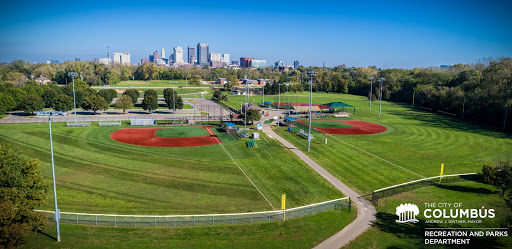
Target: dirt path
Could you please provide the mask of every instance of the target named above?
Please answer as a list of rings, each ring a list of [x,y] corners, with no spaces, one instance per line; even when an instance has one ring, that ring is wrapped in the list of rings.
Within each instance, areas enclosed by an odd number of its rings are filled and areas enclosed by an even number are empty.
[[[343,229],[315,247],[316,249],[340,248],[346,245],[351,241],[366,231],[376,219],[376,211],[374,207],[358,193],[351,189],[329,173],[304,153],[286,140],[276,134],[269,126],[265,125],[262,130],[267,134],[276,139],[293,152],[324,178],[328,181],[345,195],[351,199],[357,208],[358,212],[357,218],[351,223]]]

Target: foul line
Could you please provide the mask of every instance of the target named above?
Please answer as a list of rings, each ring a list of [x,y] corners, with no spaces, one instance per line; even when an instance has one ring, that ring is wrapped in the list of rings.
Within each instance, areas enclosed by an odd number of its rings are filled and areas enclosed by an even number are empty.
[[[217,141],[222,148],[235,164],[246,177],[257,190],[270,205],[275,211],[276,209],[272,204],[265,196],[260,190],[248,176],[242,169],[229,153],[224,147],[222,144],[212,132],[208,129],[209,131]]]
[[[379,159],[392,165],[397,167],[414,174],[423,178],[427,178],[426,177],[409,170],[398,165],[380,157],[369,152],[359,148],[351,144],[337,138],[329,134],[326,135],[328,135],[335,139],[352,147],[359,150],[364,152]]]

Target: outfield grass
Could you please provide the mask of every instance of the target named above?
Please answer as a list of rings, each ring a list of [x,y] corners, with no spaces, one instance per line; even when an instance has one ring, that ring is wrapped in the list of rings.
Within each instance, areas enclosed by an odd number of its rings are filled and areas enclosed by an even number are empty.
[[[213,91],[210,89],[206,88],[202,89],[194,88],[175,88],[176,93],[184,98],[201,98],[202,95],[205,98],[211,98],[213,95]],[[160,88],[156,88],[152,89],[155,90],[159,96],[159,98],[163,98],[163,93],[164,89]],[[144,91],[145,91],[151,88],[137,88],[137,90],[139,90],[141,99],[144,95]],[[124,90],[129,89],[127,88],[125,89],[117,89],[123,91],[123,92],[118,92],[117,96],[119,97],[123,95]],[[206,91],[208,92],[205,94],[201,94],[201,92],[205,92]]]
[[[379,200],[379,206],[376,207],[378,212],[376,223],[369,230],[352,242],[346,248],[432,248],[453,248],[453,246],[444,245],[427,246],[424,244],[425,234],[425,228],[493,228],[506,227],[506,217],[512,215],[512,212],[506,206],[505,202],[496,189],[489,185],[476,182],[461,182],[440,186],[435,186],[420,188],[410,192],[405,192],[398,195]],[[467,223],[447,224],[425,223],[426,218],[422,215],[425,208],[425,203],[462,203],[461,209],[480,209],[484,207],[488,209],[495,209],[496,217],[492,219],[488,218],[482,219],[482,223]],[[512,236],[506,237],[471,237],[471,248],[512,248]],[[417,205],[421,211],[417,219],[421,221],[417,223],[400,224],[394,221],[399,218],[395,213],[396,207],[403,203],[412,203]],[[439,219],[431,218],[427,220],[452,220],[450,219]]]
[[[156,136],[159,137],[197,137],[210,135],[206,129],[202,128],[171,128],[167,129],[165,128],[163,129],[157,129],[156,132]]]
[[[452,174],[474,172],[480,171],[484,163],[493,163],[496,159],[509,157],[512,153],[512,136],[498,131],[454,118],[423,111],[412,109],[407,106],[383,101],[381,118],[378,117],[378,106],[374,105],[371,113],[368,109],[368,100],[364,97],[351,95],[316,93],[313,97],[313,103],[326,103],[338,100],[356,107],[356,114],[351,116],[354,119],[377,123],[385,126],[388,130],[382,133],[370,135],[329,135],[327,146],[324,141],[325,135],[313,130],[313,135],[317,138],[311,141],[311,152],[306,152],[309,156],[341,181],[363,194],[384,187],[421,178],[439,175],[440,171],[440,164],[445,163],[444,174]],[[303,151],[307,151],[307,140],[286,131],[286,127],[280,127],[276,132]],[[397,165],[390,164],[349,145],[355,146]]]
[[[96,122],[89,127],[69,128],[63,123],[53,123],[52,127],[59,207],[62,211],[92,213],[133,214],[195,214],[243,212],[272,210],[272,208],[233,162],[220,145],[182,148],[169,148],[147,147],[124,144],[110,139],[110,133],[126,127],[98,127]],[[261,139],[257,148],[248,149],[244,143],[238,143],[226,133],[221,130],[213,129],[231,155],[275,207],[280,207],[281,194],[287,194],[287,207],[294,207],[338,198],[343,196],[291,152],[262,134],[269,142]],[[21,151],[23,155],[33,158],[39,158],[43,163],[43,174],[49,180],[51,176],[48,123],[38,124],[10,124],[0,125],[0,142],[10,144]],[[40,209],[53,209],[53,192],[48,192],[48,202]]]
[[[312,127],[321,128],[348,128],[353,127],[349,125],[344,123],[332,121],[315,121],[313,122],[312,123]],[[306,122],[306,124],[310,124],[308,123]]]
[[[56,242],[48,236],[41,234],[31,234],[26,237],[26,244],[20,248],[241,248],[245,249],[254,248],[311,248],[323,241],[340,230],[354,220],[357,212],[348,213],[347,209],[330,211],[297,219],[277,222],[267,223],[205,227],[163,228],[142,227],[132,228],[110,227],[101,227],[61,224],[61,243]],[[55,223],[50,223],[48,228],[42,232],[55,237]]]
[[[195,85],[191,85],[189,79],[186,84],[186,80],[162,80],[140,81],[133,81],[129,80],[127,81],[122,81],[114,85],[111,86],[116,87],[128,87],[132,86],[137,87],[174,87],[183,86],[196,87]],[[169,82],[178,82],[172,84]],[[202,86],[204,85],[199,85]]]

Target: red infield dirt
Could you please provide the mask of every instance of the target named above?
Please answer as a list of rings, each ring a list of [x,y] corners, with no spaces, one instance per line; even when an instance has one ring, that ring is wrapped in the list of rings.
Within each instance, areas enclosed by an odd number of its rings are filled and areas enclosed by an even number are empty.
[[[352,126],[351,128],[321,128],[311,127],[318,131],[326,134],[339,135],[361,135],[374,134],[383,132],[387,130],[387,128],[381,125],[369,122],[361,121],[332,121],[335,122],[341,122],[346,124]]]
[[[114,132],[109,136],[114,140],[123,143],[142,146],[161,147],[190,147],[210,145],[221,143],[218,139],[216,135],[210,130],[214,126],[201,126],[197,127],[175,127],[178,128],[203,128],[207,130],[210,135],[206,136],[198,137],[183,137],[165,138],[156,136],[156,130],[161,128],[132,128],[122,129]]]

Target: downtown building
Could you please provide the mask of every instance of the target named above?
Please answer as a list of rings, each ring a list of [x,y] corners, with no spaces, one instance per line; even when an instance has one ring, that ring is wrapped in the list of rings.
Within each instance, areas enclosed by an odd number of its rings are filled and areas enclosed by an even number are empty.
[[[208,44],[204,43],[198,43],[197,46],[197,64],[201,66],[209,65],[208,57],[209,53],[209,48]]]
[[[126,65],[130,65],[130,53],[126,53],[114,52],[113,55],[113,62],[116,64]]]
[[[215,68],[222,67],[221,54],[219,53],[210,53],[208,56],[208,61],[210,62],[210,66],[213,68]]]
[[[196,53],[196,51],[195,47],[189,46],[188,49],[188,62],[191,66],[192,65],[196,64],[197,60]]]
[[[174,47],[173,50],[173,64],[176,66],[184,65],[185,63],[184,59],[183,58],[183,48],[181,47]]]

